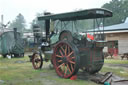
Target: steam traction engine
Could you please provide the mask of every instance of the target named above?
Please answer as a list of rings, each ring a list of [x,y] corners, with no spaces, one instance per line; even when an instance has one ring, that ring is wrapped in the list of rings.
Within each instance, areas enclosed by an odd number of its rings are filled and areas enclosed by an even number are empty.
[[[52,14],[43,16],[38,18],[39,21],[44,20],[45,28],[45,37],[42,38],[42,40],[41,51],[33,53],[32,59],[32,63],[34,68],[37,69],[41,68],[43,64],[43,60],[44,61],[52,60],[51,61],[58,75],[59,76],[63,78],[69,78],[77,73],[79,69],[83,69],[82,70],[92,74],[98,72],[102,67],[104,63],[103,50],[103,49],[106,44],[106,43],[104,40],[104,30],[103,26],[104,24],[104,20],[106,17],[110,17],[112,16],[112,12],[108,10],[104,9],[90,9],[88,10],[83,10],[72,12],[65,13],[59,14]],[[79,32],[81,24],[80,25],[81,21],[84,21],[86,25],[88,22],[89,24],[92,22],[91,26],[93,26],[92,29],[85,32],[85,30],[82,30],[86,33],[81,33]],[[86,22],[83,20],[91,20],[87,22]],[[44,58],[42,55],[43,53],[45,56]],[[102,22],[102,27],[100,26],[101,24]]]

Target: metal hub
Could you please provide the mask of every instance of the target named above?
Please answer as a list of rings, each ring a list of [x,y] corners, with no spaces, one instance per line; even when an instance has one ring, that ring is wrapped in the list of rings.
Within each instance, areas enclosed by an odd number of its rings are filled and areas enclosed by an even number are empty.
[[[36,61],[35,62],[37,63],[41,60],[38,58],[34,60]]]
[[[63,64],[64,63],[67,63],[67,59],[65,55],[62,59]]]

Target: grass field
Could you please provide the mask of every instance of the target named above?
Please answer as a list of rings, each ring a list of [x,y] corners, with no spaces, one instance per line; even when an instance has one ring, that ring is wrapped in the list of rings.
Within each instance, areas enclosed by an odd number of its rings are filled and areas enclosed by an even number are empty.
[[[116,60],[112,59],[107,59],[106,58],[105,63],[116,64],[128,64],[128,60],[118,60],[120,59]]]
[[[44,65],[42,69],[40,70],[35,70],[32,68],[32,64],[29,62],[29,58],[28,57],[22,58],[13,58],[11,59],[3,58],[1,56],[0,61],[0,85],[61,85],[59,84],[64,85],[99,85],[91,81],[85,79],[85,80],[78,79],[73,81],[74,80],[66,79],[65,79],[58,77],[54,69],[52,71],[49,67],[49,64],[51,63],[44,63]],[[128,69],[120,68],[121,67],[116,68],[115,66],[115,68],[104,65],[104,66],[101,71],[102,72],[110,72],[110,71],[122,77],[128,78]],[[104,61],[106,62],[104,63],[109,64],[128,64],[128,61],[124,60],[123,61],[121,60],[115,60],[109,59]]]
[[[105,64],[101,70],[101,72],[105,72],[103,73],[108,72],[112,72],[117,75],[121,77],[123,77],[127,79],[128,79],[128,60],[118,60],[110,59],[106,59],[105,62]]]
[[[44,63],[44,67],[40,70],[35,70],[32,68],[32,64],[29,62],[27,61],[30,60],[27,57],[23,58],[17,58],[9,59],[5,58],[4,60],[4,58],[0,58],[0,80],[2,80],[2,84],[1,82],[0,85],[61,85],[59,84],[64,85],[98,85],[90,81],[86,80],[82,80],[78,79],[74,81],[73,81],[69,79],[64,79],[57,76],[57,73],[56,75],[54,68],[53,70],[49,69],[49,63]]]

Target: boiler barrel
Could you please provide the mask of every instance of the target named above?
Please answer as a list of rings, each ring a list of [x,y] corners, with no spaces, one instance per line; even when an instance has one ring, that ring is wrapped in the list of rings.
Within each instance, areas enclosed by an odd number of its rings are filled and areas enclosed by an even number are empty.
[[[94,73],[99,71],[102,67],[104,63],[103,51],[103,47],[98,47],[92,46],[94,47],[86,46],[87,47],[82,46],[77,48],[79,49],[80,64],[80,68],[86,68],[84,69],[88,70],[89,73]]]

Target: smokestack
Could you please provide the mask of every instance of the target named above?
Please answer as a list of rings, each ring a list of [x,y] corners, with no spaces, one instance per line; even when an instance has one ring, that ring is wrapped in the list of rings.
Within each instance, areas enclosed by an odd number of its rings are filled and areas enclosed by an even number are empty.
[[[47,40],[50,33],[49,29],[50,31],[50,20],[45,20],[45,26],[46,34],[46,38]],[[50,15],[52,13],[48,12],[45,12],[44,15]]]
[[[2,30],[4,33],[4,28],[3,24],[4,20],[4,16],[2,14],[1,17],[1,22]]]
[[[17,28],[13,28],[14,32],[14,37],[16,41],[17,39]]]
[[[5,16],[1,15],[1,23],[3,26],[3,17]]]

